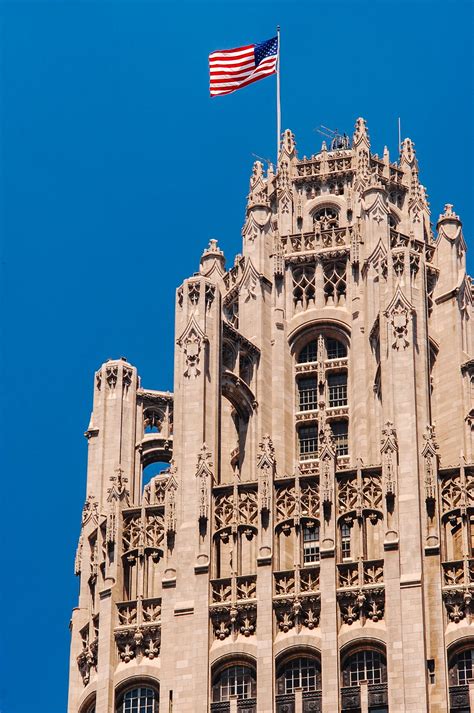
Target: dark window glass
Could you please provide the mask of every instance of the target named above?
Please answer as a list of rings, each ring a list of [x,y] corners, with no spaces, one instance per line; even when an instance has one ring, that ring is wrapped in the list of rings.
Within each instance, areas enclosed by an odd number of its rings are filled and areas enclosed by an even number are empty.
[[[147,687],[137,687],[126,692],[123,698],[122,704],[119,708],[119,713],[157,713],[157,698],[154,690]]]
[[[302,378],[298,380],[299,411],[305,411],[317,409],[317,382],[315,377],[308,377],[306,378]]]
[[[314,525],[312,528],[307,526],[303,528],[303,560],[304,564],[318,563],[320,560],[320,529],[318,525]]]
[[[241,665],[233,665],[223,670],[218,677],[213,687],[213,702],[228,702],[231,696],[237,696],[238,700],[254,698],[256,689],[255,673],[249,666]]]
[[[359,686],[362,681],[368,681],[369,684],[380,684],[386,682],[386,665],[383,657],[379,652],[372,650],[364,650],[353,654],[347,662],[344,668],[346,675],[347,685],[352,686]]]
[[[305,426],[300,428],[298,432],[299,436],[299,453],[301,459],[309,459],[317,456],[318,448],[318,443],[317,426]]]
[[[347,350],[344,344],[336,339],[328,338],[326,342],[327,358],[332,359],[343,358],[347,356]]]
[[[338,407],[347,405],[347,373],[340,373],[338,374],[329,374],[328,378],[329,400],[329,407]]]
[[[302,363],[313,362],[317,361],[317,341],[313,340],[308,343],[300,352],[298,358],[298,363]]]
[[[336,449],[336,453],[338,456],[347,455],[348,453],[348,424],[345,420],[343,421],[335,421],[331,423],[331,427],[333,434]]]
[[[321,675],[319,663],[316,659],[303,657],[289,661],[285,666],[280,676],[283,685],[278,687],[286,694],[293,694],[296,688],[301,688],[305,691],[314,691],[321,688]]]

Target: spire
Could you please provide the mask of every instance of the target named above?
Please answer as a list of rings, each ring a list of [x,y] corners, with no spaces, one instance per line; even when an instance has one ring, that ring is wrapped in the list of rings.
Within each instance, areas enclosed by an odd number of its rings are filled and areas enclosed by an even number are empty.
[[[281,142],[279,158],[279,163],[286,158],[290,160],[296,157],[296,146],[293,134],[290,129],[286,129],[283,133]]]
[[[370,141],[365,120],[359,117],[356,122],[352,143],[354,151],[356,168],[356,178],[354,186],[356,190],[363,190],[367,184],[368,179],[370,172]]]
[[[364,144],[367,148],[370,147],[370,140],[365,119],[359,117],[356,121],[352,144],[355,149],[359,148],[360,144]]]
[[[217,245],[218,241],[215,239],[210,239],[208,247],[204,251],[201,257],[200,264],[200,273],[203,275],[210,275],[216,268],[219,274],[223,274],[225,270],[225,257],[223,251],[219,249]]]
[[[438,231],[439,237],[444,237],[451,241],[455,241],[461,234],[462,224],[460,217],[453,211],[453,204],[445,204],[444,212],[440,215],[436,226]]]
[[[253,165],[252,174],[250,178],[250,189],[247,202],[247,211],[255,207],[269,207],[269,203],[267,187],[267,182],[264,177],[262,161],[256,160]]]

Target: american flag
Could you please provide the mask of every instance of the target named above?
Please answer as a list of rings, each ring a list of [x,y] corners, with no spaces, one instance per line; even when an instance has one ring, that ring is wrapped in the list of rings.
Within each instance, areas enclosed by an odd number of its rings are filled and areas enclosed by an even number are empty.
[[[227,50],[220,50],[213,52],[209,55],[210,78],[210,93],[212,97],[233,92],[258,80],[277,72],[278,54],[278,37],[274,37],[264,42]]]

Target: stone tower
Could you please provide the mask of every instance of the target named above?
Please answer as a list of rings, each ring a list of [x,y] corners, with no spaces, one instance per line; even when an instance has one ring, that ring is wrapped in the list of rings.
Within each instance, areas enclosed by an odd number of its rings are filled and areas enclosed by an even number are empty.
[[[93,410],[86,436],[89,443],[87,491],[75,568],[80,577],[79,604],[72,614],[69,713],[326,713],[343,712],[437,713],[474,711],[474,452],[474,365],[471,336],[472,288],[466,269],[462,223],[448,204],[432,233],[426,193],[420,182],[413,142],[404,140],[398,162],[372,154],[365,121],[358,119],[352,141],[342,136],[310,158],[298,158],[292,132],[284,132],[276,170],[254,163],[243,231],[243,250],[229,270],[215,239],[203,253],[199,270],[177,290],[174,394],[143,388],[135,368],[124,359],[107,361],[95,375]],[[170,465],[143,486],[148,465],[164,461]]]

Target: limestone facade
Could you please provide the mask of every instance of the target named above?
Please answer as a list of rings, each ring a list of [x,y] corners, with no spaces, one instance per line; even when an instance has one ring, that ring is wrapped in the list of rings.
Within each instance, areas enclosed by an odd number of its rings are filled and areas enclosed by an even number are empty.
[[[474,711],[474,451],[474,360],[472,356],[472,283],[467,274],[462,223],[448,204],[432,232],[426,193],[420,182],[413,142],[404,140],[397,163],[371,153],[366,123],[359,118],[351,141],[342,136],[310,158],[298,158],[292,132],[284,132],[277,168],[254,163],[243,231],[243,252],[226,271],[224,256],[213,239],[201,258],[200,269],[177,290],[174,394],[143,387],[135,367],[123,359],[107,361],[95,374],[92,418],[86,433],[89,448],[86,497],[76,561],[81,593],[71,623],[69,713],[326,713],[343,712],[437,713]],[[142,487],[148,465],[163,461],[170,465]]]

